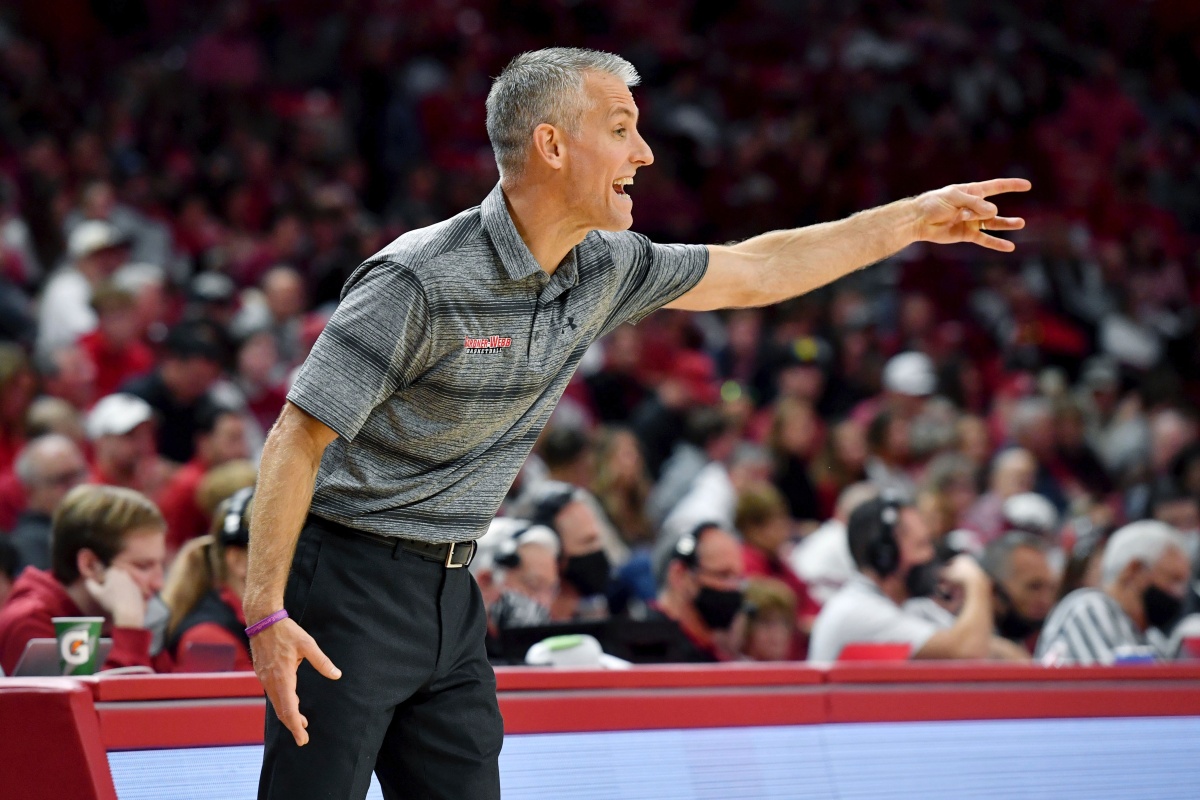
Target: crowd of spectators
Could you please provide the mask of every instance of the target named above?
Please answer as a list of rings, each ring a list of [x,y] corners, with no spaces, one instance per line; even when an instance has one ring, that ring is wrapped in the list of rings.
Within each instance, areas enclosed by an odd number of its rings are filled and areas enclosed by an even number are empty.
[[[1011,175],[1031,178],[1036,190],[1004,209],[1029,221],[1012,256],[963,247],[911,247],[884,263],[779,307],[701,314],[663,312],[615,332],[590,350],[483,546],[475,571],[490,606],[498,660],[505,628],[612,618],[679,627],[678,651],[702,660],[804,658],[812,638],[829,659],[845,644],[906,643],[910,654],[1107,662],[1134,652],[1166,658],[1184,646],[1167,635],[1180,610],[1194,610],[1200,534],[1200,62],[1200,14],[1189,3],[875,2],[496,0],[481,3],[293,2],[50,4],[18,0],[0,13],[0,596],[18,584],[0,619],[0,667],[12,668],[2,629],[31,594],[156,631],[152,639],[125,636],[113,663],[175,668],[186,617],[232,632],[246,541],[224,528],[231,495],[252,484],[260,445],[351,269],[395,237],[478,204],[497,178],[482,119],[489,81],[515,53],[553,43],[612,49],[631,59],[645,79],[635,93],[657,162],[637,175],[635,227],[658,241],[719,242],[831,219],[945,183]],[[92,539],[69,534],[80,508],[110,515]],[[157,504],[147,510],[123,494],[79,494],[81,484],[129,489]],[[124,586],[103,583],[126,555],[143,572]],[[839,615],[907,632],[832,631]],[[879,562],[880,540],[898,552]]]

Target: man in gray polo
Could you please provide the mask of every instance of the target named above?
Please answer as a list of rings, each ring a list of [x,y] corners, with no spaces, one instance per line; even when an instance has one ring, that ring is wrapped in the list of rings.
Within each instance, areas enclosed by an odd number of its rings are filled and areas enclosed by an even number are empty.
[[[914,241],[971,242],[1007,253],[1014,246],[983,231],[1022,228],[1021,219],[1001,217],[986,196],[1030,188],[1022,179],[951,186],[831,223],[759,236],[734,246],[659,245],[631,232],[633,174],[654,159],[637,130],[638,112],[629,88],[640,82],[632,64],[608,53],[558,48],[519,55],[495,81],[487,101],[487,126],[501,178],[482,204],[441,223],[406,234],[363,264],[347,281],[339,307],[305,363],[264,449],[253,517],[245,613],[252,626],[255,667],[270,699],[260,797],[363,797],[374,769],[386,797],[475,799],[499,797],[498,756],[504,734],[484,645],[486,611],[465,565],[587,348],[594,340],[663,306],[688,310],[765,305],[794,297],[888,256]]]

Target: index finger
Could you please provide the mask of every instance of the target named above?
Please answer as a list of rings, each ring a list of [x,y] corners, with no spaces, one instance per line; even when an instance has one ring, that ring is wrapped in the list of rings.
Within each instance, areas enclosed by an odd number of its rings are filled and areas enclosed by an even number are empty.
[[[966,184],[962,186],[963,190],[982,197],[987,197],[995,194],[1015,192],[1025,192],[1031,190],[1032,186],[1031,182],[1022,178],[1004,178]]]

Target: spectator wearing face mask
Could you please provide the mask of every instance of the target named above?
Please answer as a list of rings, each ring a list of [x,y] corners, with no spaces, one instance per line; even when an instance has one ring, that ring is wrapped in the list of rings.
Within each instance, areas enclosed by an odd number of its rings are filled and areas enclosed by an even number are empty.
[[[608,615],[604,594],[608,588],[611,575],[611,563],[604,547],[603,523],[596,511],[596,504],[587,491],[559,481],[543,481],[512,508],[511,515],[552,530],[558,537],[561,547],[558,557],[559,590],[551,608],[551,619],[555,621],[602,618]]]
[[[1046,622],[1035,655],[1046,664],[1112,664],[1122,655],[1151,655],[1164,658],[1168,645],[1166,638],[1181,614],[1190,576],[1185,542],[1176,530],[1162,522],[1143,520],[1125,526],[1113,534],[1105,546],[1101,563],[1101,588],[1079,588],[1067,596],[1054,608]]]
[[[687,642],[685,662],[712,662],[729,660],[735,656],[735,621],[743,607],[745,574],[742,545],[734,535],[711,523],[703,523],[678,539],[668,561],[663,585],[657,600],[648,611],[649,619],[667,619],[674,622]]]
[[[993,581],[993,604],[995,629],[998,636],[1020,645],[1032,654],[1039,633],[1054,603],[1057,584],[1048,559],[1046,545],[1038,536],[1022,531],[1011,531],[989,545],[983,555],[982,566]]]
[[[553,530],[521,519],[497,516],[491,523],[488,530],[478,541],[477,552],[469,567],[479,587],[488,615],[486,642],[489,660],[495,663],[507,663],[500,641],[500,631],[507,628],[540,625],[550,622],[550,610],[559,588],[558,561],[562,544]]]
[[[971,557],[959,555],[943,568],[935,561],[935,549],[930,530],[917,510],[890,494],[864,502],[849,517],[847,532],[851,553],[859,572],[824,605],[814,624],[809,646],[809,661],[828,662],[836,660],[846,645],[864,643],[899,643],[909,645],[911,659],[953,659],[984,658],[991,652],[992,628],[991,580]],[[940,580],[962,592],[962,607],[953,623],[943,627],[902,607],[907,600],[932,595]]]
[[[493,557],[490,578],[493,588],[499,591],[498,597],[489,607],[489,621],[497,631],[507,628],[540,625],[550,622],[551,609],[559,592],[559,576],[558,563],[561,546],[556,534],[549,528],[520,521],[518,526],[498,548]]]

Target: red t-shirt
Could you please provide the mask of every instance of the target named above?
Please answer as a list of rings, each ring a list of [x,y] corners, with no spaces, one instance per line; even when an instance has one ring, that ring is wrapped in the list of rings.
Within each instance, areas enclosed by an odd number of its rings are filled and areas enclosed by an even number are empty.
[[[186,542],[207,532],[210,519],[196,503],[196,490],[208,468],[197,459],[193,459],[175,472],[170,480],[159,494],[157,502],[167,524],[167,544],[169,550],[176,551]]]
[[[96,369],[96,397],[104,397],[117,391],[119,387],[129,379],[143,375],[151,371],[155,363],[153,351],[145,343],[138,341],[122,348],[114,348],[101,330],[97,329],[79,338],[78,345],[87,355]]]

